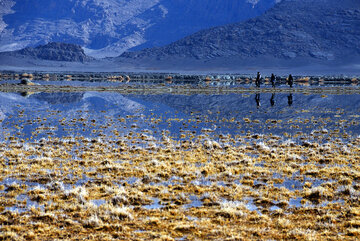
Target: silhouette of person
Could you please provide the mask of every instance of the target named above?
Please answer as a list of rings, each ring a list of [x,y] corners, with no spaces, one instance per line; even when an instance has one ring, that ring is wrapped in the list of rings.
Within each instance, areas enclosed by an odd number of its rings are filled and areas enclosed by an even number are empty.
[[[290,87],[291,89],[293,85],[293,78],[291,74],[290,74],[288,78],[288,84]]]
[[[255,96],[255,99],[257,106],[258,109],[261,105],[260,100],[260,95],[258,92]]]
[[[271,83],[273,88],[275,88],[275,76],[272,72],[271,79]]]
[[[260,72],[257,72],[257,76],[256,80],[255,84],[256,82],[256,87],[258,87],[259,89],[260,85],[261,76]]]
[[[272,95],[270,101],[271,106],[274,106],[275,104],[275,98],[274,100],[275,96],[275,93],[272,93]]]
[[[293,103],[293,97],[291,93],[290,93],[287,98],[288,98],[288,104],[290,107]]]

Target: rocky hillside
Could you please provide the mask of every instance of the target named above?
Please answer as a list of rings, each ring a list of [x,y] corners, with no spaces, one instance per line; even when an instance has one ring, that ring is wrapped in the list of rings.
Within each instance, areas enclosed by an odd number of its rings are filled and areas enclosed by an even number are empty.
[[[84,62],[92,60],[93,58],[86,55],[80,45],[61,43],[52,42],[45,45],[41,45],[34,48],[33,47],[29,47],[16,51],[6,52],[0,53],[0,55],[4,56],[27,57],[33,59],[47,60],[56,61],[79,62]]]
[[[198,32],[164,47],[148,49],[138,52],[126,52],[121,57],[132,59],[157,59],[163,60],[175,58],[207,60],[226,58],[248,59],[252,58],[267,57],[281,59],[298,59],[333,60],[350,60],[354,57],[360,56],[360,0],[284,0],[261,16],[244,22],[227,25]]]
[[[60,0],[0,0],[0,51],[10,51],[55,41],[78,44],[85,48],[88,54],[99,57],[110,56],[117,56],[124,51],[132,48],[139,49],[146,47],[163,46],[205,28],[227,24],[245,20],[260,15],[275,4],[278,0],[176,0]]]

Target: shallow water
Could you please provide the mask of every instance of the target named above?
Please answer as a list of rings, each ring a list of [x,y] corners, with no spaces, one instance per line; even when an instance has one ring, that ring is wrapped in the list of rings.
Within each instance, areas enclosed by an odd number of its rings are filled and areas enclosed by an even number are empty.
[[[205,95],[173,95],[169,94],[155,95],[126,95],[110,92],[87,92],[83,93],[0,93],[0,118],[1,124],[0,137],[3,142],[8,135],[22,139],[37,140],[50,137],[73,137],[80,136],[92,138],[105,135],[109,138],[116,139],[114,132],[123,137],[131,132],[143,133],[158,139],[164,130],[170,138],[185,139],[181,134],[190,134],[217,137],[230,134],[234,136],[245,133],[258,134],[270,134],[288,137],[296,140],[303,135],[312,133],[312,137],[320,136],[325,139],[330,135],[341,138],[344,133],[355,136],[360,134],[360,95],[318,95],[288,94],[280,93],[276,94],[264,93],[258,95],[249,94]]]
[[[240,221],[247,219],[246,225],[252,225],[259,217],[274,218],[267,223],[278,223],[277,215],[291,217],[311,208],[317,216],[319,210],[324,209],[338,213],[342,211],[337,206],[352,207],[360,195],[357,183],[358,138],[360,134],[360,95],[289,94],[285,93],[202,94],[184,95],[167,94],[147,95],[110,92],[42,93],[0,93],[0,139],[2,143],[0,157],[3,168],[0,183],[0,200],[3,204],[2,214],[17,213],[23,217],[43,218],[44,222],[55,217],[43,214],[57,207],[57,213],[66,213],[73,222],[89,228],[89,223],[70,210],[86,210],[89,219],[97,215],[114,220],[130,222],[134,216],[134,224],[150,219],[148,226],[129,226],[135,229],[132,233],[145,233],[157,223],[172,223],[173,218],[158,219],[166,213],[180,213],[176,220],[181,220],[187,225],[178,227],[186,233],[193,228],[190,224],[211,220],[227,219]]]

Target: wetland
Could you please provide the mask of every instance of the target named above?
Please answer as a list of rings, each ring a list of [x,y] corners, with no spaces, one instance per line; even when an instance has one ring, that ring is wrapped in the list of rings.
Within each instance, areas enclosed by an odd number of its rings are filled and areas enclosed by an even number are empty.
[[[280,82],[274,89],[265,83],[261,88],[254,88],[251,80],[223,79],[209,78],[199,82],[178,82],[166,76],[164,80],[152,81],[126,81],[126,77],[97,82],[73,80],[67,81],[35,79],[32,85],[18,85],[19,81],[13,75],[10,80],[0,80],[0,240],[57,240],[62,239],[119,240],[353,240],[360,237],[360,90],[356,79],[343,79],[338,83],[323,81],[319,78],[312,81],[297,81],[293,89]]]

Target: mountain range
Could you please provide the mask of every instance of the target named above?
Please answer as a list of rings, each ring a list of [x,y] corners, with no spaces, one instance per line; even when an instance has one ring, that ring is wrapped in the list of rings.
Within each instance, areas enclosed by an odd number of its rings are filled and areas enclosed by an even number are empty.
[[[165,63],[172,65],[176,62],[183,65],[194,65],[194,61],[200,64],[205,62],[205,65],[218,65],[223,63],[230,65],[235,63],[240,65],[267,64],[275,64],[278,60],[280,64],[289,63],[309,63],[342,64],[360,59],[360,0],[284,0],[262,15],[246,21],[203,30],[163,47],[147,49],[140,51],[122,53],[125,62],[129,60],[137,59],[137,62],[149,63],[155,60],[160,64]]]
[[[87,54],[96,57],[114,57],[129,49],[138,50],[147,47],[163,46],[203,29],[241,21],[260,15],[280,0],[154,0],[32,0],[0,0],[0,51],[9,51],[46,44],[50,42],[62,42],[81,45]]]
[[[40,47],[28,47],[22,50],[0,54],[0,67],[18,69],[25,66],[43,70],[61,68],[91,71],[191,71],[220,72],[235,71],[245,73],[266,69],[271,73],[275,67],[278,72],[284,73],[291,69],[299,74],[304,73],[360,73],[360,0],[354,0],[237,0],[217,0],[201,1],[189,0],[185,3],[180,0],[151,0],[147,1],[133,0],[65,0],[60,2],[52,0],[26,0],[22,1],[4,0],[1,3],[0,18],[0,27],[1,33],[0,50],[15,48],[25,45],[36,45],[50,41],[65,42],[70,44],[55,43],[47,44]],[[87,55],[106,56],[108,52],[117,57],[95,60]],[[86,65],[66,64],[66,61],[84,62]],[[76,54],[72,56],[70,49],[75,49]],[[56,65],[53,60],[63,62]],[[137,42],[135,36],[140,37]]]

